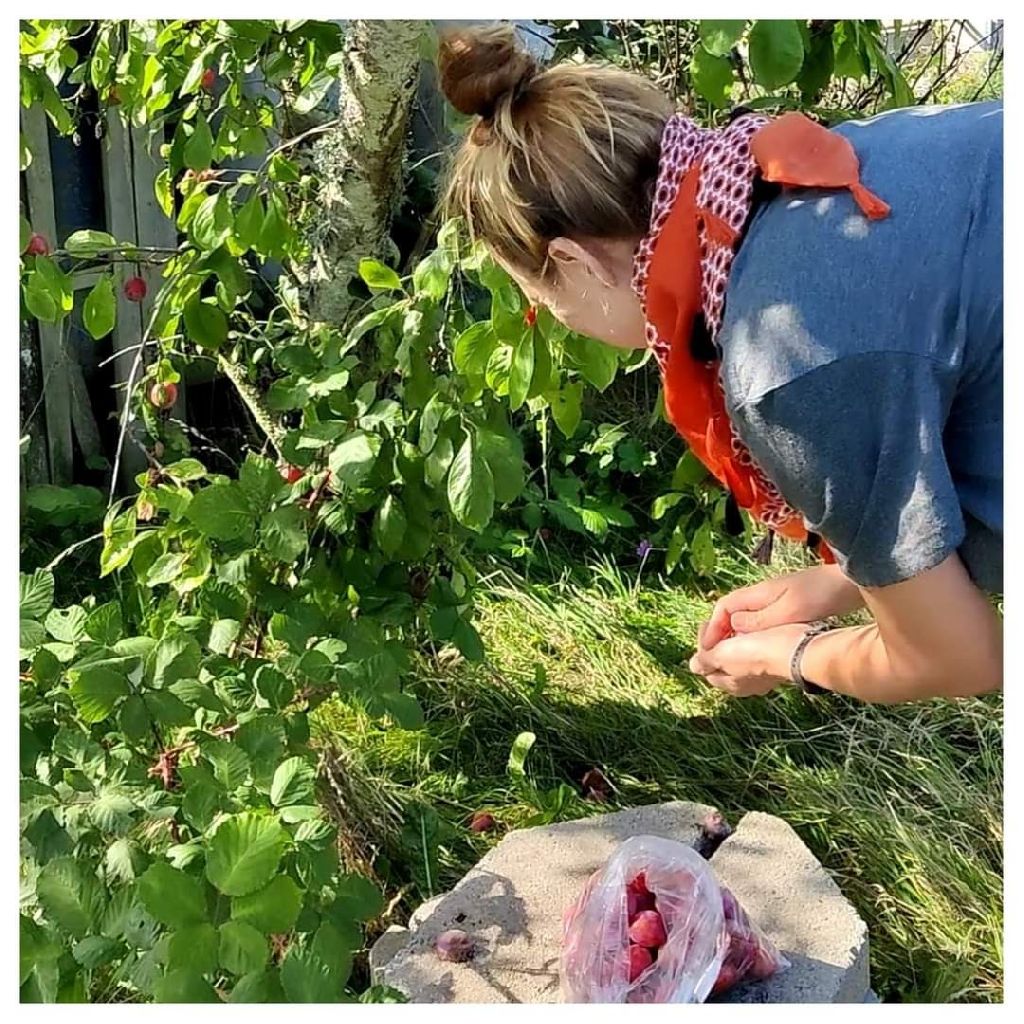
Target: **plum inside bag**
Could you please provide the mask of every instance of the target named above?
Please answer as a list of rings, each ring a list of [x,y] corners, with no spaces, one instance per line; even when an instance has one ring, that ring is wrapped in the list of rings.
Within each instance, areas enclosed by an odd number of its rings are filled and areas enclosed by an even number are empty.
[[[565,912],[560,975],[564,1002],[611,1003],[700,1003],[745,981],[762,980],[790,966],[773,945],[753,924],[730,892],[718,882],[708,862],[687,845],[660,837],[636,836],[623,843],[604,866],[590,877],[576,903]]]

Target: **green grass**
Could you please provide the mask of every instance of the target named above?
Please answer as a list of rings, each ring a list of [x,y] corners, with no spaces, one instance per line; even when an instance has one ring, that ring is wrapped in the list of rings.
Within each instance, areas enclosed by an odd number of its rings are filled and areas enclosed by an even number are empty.
[[[415,733],[384,729],[336,703],[318,713],[317,735],[343,745],[364,781],[364,801],[402,807],[412,823],[401,836],[396,823],[362,840],[381,877],[395,890],[397,914],[454,883],[498,837],[476,837],[464,827],[472,810],[490,808],[506,829],[604,811],[579,797],[578,780],[589,767],[601,766],[616,788],[611,807],[684,798],[714,804],[735,821],[748,809],[777,813],[796,828],[869,923],[874,987],[884,999],[895,1001],[1002,1001],[1002,697],[891,708],[871,707],[836,697],[810,700],[791,690],[745,701],[726,698],[684,672],[699,624],[710,603],[646,577],[642,586],[605,565],[584,581],[529,585],[509,577],[493,579],[480,618],[491,665],[424,662],[411,686],[427,711],[427,727]],[[523,729],[537,734],[523,782],[506,771],[510,746]],[[760,571],[744,560],[723,564],[719,582],[724,588],[750,581]]]

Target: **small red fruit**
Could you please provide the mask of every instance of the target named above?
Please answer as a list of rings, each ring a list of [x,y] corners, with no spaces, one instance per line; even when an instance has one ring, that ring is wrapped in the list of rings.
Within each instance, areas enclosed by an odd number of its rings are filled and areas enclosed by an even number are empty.
[[[282,465],[279,471],[282,477],[287,483],[292,484],[302,478],[304,471],[299,467],[289,464]]]
[[[153,385],[149,393],[149,399],[151,404],[158,410],[163,410],[171,408],[176,402],[178,392],[177,387],[174,383],[170,382],[164,383],[158,382]]]
[[[486,832],[492,830],[496,824],[495,818],[489,812],[476,812],[474,815],[470,824],[470,828],[473,832],[480,833]]]
[[[133,302],[142,302],[148,291],[146,283],[141,277],[135,276],[126,281],[123,289],[123,293],[126,299]]]
[[[201,86],[205,91],[210,92],[212,91],[216,80],[216,72],[211,68],[207,68],[203,73],[201,80]]]
[[[653,958],[650,950],[640,945],[635,944],[630,946],[629,951],[629,968],[628,979],[630,983],[634,982],[645,970],[653,964]]]
[[[536,325],[537,317],[536,307],[529,306],[524,315],[524,322],[527,327],[531,328]]]
[[[629,938],[639,945],[649,948],[657,949],[665,944],[667,936],[663,921],[660,914],[654,910],[647,910],[639,913],[629,929]]]
[[[33,233],[25,250],[28,255],[45,256],[49,254],[50,250],[49,244],[45,237],[37,233]]]
[[[439,935],[435,943],[435,950],[439,959],[451,962],[464,962],[472,958],[474,951],[473,943],[469,935],[463,931],[456,929],[452,929]]]
[[[648,894],[649,892],[646,883],[645,873],[640,873],[629,882],[627,888],[630,890],[639,894]]]
[[[643,912],[655,909],[655,897],[649,893],[641,893],[627,889],[627,906],[628,922],[631,926],[639,914]]]
[[[711,991],[712,996],[720,994],[734,987],[739,977],[738,972],[732,967],[728,965],[723,965]]]

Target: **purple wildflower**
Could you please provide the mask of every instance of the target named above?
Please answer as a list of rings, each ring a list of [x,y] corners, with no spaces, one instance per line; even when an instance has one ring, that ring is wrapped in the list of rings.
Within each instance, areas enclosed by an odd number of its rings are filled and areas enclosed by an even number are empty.
[[[651,552],[652,548],[650,541],[646,539],[641,540],[637,547],[636,552],[637,556],[642,559],[646,558],[649,553]]]

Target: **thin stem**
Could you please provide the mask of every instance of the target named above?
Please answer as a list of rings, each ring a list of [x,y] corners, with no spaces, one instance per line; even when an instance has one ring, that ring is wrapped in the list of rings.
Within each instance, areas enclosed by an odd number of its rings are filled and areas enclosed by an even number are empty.
[[[102,540],[104,535],[101,531],[73,544],[61,552],[49,563],[44,567],[46,571],[53,571],[64,559],[75,551],[97,540]]]

